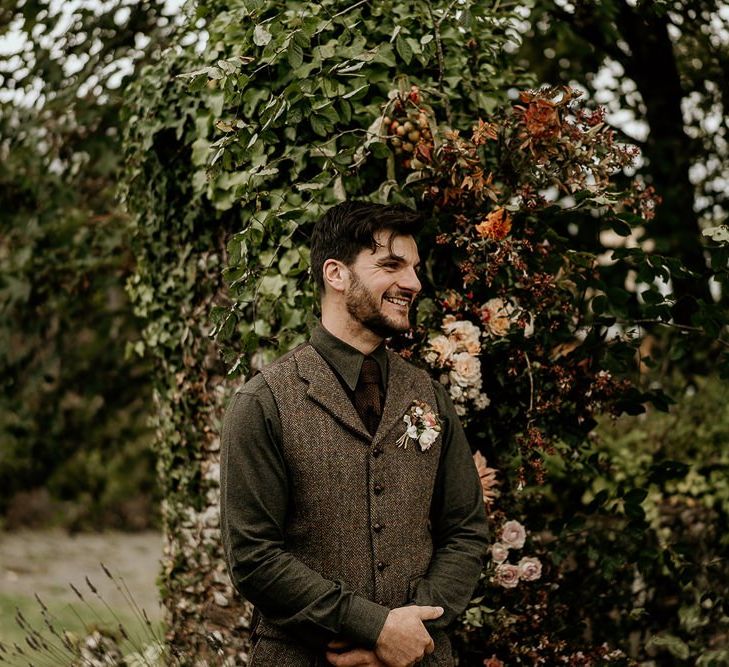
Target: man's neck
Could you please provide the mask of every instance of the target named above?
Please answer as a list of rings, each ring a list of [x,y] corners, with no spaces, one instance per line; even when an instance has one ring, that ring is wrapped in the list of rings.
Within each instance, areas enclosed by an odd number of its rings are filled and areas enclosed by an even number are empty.
[[[381,344],[384,339],[373,332],[348,318],[339,316],[324,309],[322,313],[321,322],[324,328],[330,333],[344,342],[358,350],[365,355],[369,355]]]

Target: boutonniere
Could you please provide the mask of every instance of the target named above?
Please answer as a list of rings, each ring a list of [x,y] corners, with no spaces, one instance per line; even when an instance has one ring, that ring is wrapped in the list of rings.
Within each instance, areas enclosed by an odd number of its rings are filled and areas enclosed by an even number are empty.
[[[425,451],[429,449],[436,439],[441,430],[441,422],[435,413],[428,404],[422,401],[415,400],[403,417],[406,427],[406,432],[397,440],[396,446],[407,449],[408,442],[412,440],[417,443],[421,451]]]

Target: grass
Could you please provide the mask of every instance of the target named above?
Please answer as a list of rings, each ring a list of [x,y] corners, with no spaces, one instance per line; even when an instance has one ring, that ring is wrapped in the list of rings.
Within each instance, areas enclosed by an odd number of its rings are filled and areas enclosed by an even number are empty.
[[[59,667],[63,665],[82,664],[78,662],[78,641],[97,631],[111,636],[123,655],[140,652],[150,645],[160,643],[164,633],[162,623],[149,621],[145,612],[139,608],[127,590],[127,606],[120,609],[109,606],[103,599],[92,582],[87,580],[87,589],[82,591],[72,587],[76,598],[76,602],[45,600],[30,594],[26,596],[0,594],[0,664],[39,667]],[[107,575],[122,592],[126,587],[124,581],[105,570]],[[140,657],[139,665],[146,667],[154,667],[158,662]]]

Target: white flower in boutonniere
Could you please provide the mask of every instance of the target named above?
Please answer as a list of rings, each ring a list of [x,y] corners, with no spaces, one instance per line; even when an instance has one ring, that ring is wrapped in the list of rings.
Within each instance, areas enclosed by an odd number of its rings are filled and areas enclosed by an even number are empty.
[[[441,425],[440,421],[435,413],[428,404],[421,401],[415,400],[407,412],[402,418],[406,425],[406,431],[398,440],[396,444],[399,447],[407,448],[409,440],[415,441],[418,445],[421,451],[425,451],[429,449],[437,438],[441,430]]]

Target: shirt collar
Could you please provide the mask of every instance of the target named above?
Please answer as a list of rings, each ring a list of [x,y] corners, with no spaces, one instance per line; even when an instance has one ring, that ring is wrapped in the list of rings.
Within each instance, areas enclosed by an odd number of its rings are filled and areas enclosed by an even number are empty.
[[[315,349],[343,379],[349,388],[354,391],[356,387],[365,355],[355,348],[330,333],[319,321],[311,333],[310,342]],[[386,348],[384,340],[370,355],[379,365],[383,382],[383,387],[387,387],[388,375],[388,361]]]

